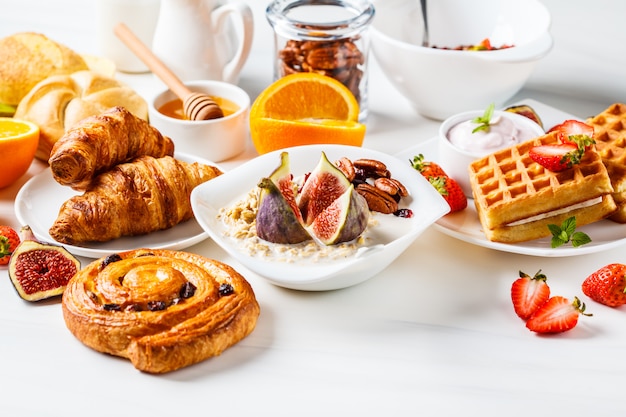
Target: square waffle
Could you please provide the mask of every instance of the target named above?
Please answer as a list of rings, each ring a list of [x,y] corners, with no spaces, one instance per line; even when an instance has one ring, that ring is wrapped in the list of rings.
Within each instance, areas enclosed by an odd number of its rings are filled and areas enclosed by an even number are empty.
[[[587,120],[588,124],[594,127],[594,138],[596,142],[596,147],[606,167],[614,189],[613,197],[619,209],[609,218],[620,223],[626,223],[626,104],[619,103],[615,103],[608,108],[603,112]]]
[[[493,241],[512,243],[530,240],[551,235],[547,225],[551,223],[560,225],[562,221],[571,216],[576,216],[578,227],[605,218],[616,210],[616,206],[611,195],[613,188],[606,168],[597,152],[593,149],[586,151],[581,163],[561,172],[552,172],[532,160],[529,156],[529,150],[536,145],[559,143],[556,133],[550,133],[478,159],[470,165],[469,172],[474,201],[480,221],[487,238]]]

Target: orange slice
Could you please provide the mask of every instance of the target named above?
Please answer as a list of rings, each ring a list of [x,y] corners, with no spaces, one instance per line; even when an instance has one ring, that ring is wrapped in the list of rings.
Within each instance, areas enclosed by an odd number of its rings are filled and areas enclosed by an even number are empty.
[[[344,85],[332,78],[314,73],[297,73],[279,79],[262,92],[253,103],[250,112],[250,131],[253,143],[259,154],[292,146],[329,143],[361,146],[365,135],[365,125],[358,122],[359,105],[352,93]]]
[[[5,117],[0,117],[0,188],[6,187],[13,183],[25,173],[29,168],[33,160],[38,144],[40,131],[38,126],[28,121]]]

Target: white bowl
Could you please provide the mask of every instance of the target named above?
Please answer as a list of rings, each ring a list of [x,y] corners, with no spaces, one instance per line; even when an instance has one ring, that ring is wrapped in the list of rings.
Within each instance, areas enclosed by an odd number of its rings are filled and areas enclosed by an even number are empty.
[[[472,192],[469,177],[469,166],[473,161],[496,151],[544,134],[542,127],[527,117],[507,111],[494,111],[492,117],[494,121],[500,118],[507,119],[513,123],[515,130],[513,135],[502,137],[503,142],[493,147],[486,147],[474,150],[460,147],[449,140],[449,130],[463,122],[470,121],[484,114],[485,110],[474,110],[454,115],[446,119],[439,127],[438,140],[439,164],[449,176],[455,179],[459,184],[468,198],[472,198]],[[485,137],[483,132],[475,134],[479,137]]]
[[[275,285],[293,289],[315,291],[338,289],[358,284],[371,278],[387,267],[428,227],[449,211],[449,206],[434,188],[406,161],[401,161],[389,155],[359,147],[340,145],[306,145],[268,153],[254,159],[194,189],[191,196],[191,203],[197,221],[215,242],[240,263]],[[292,173],[297,177],[311,171],[320,159],[322,150],[332,162],[344,156],[351,159],[368,158],[379,160],[386,164],[393,176],[405,185],[411,195],[402,201],[401,206],[411,209],[414,214],[410,219],[375,213],[378,223],[366,231],[368,239],[366,245],[348,256],[334,259],[292,258],[265,252],[254,255],[242,247],[243,240],[225,236],[226,224],[217,217],[221,209],[232,206],[254,188],[260,179],[271,174],[280,165],[280,154],[288,151]]]
[[[549,32],[550,13],[538,0],[439,0],[428,3],[430,44],[442,47],[476,44],[488,37],[494,46],[513,44],[511,48],[489,51],[461,51],[439,49],[421,46],[423,26],[419,2],[415,0],[378,0],[374,2],[376,9],[376,17],[372,25],[372,50],[384,73],[401,94],[407,98],[418,113],[432,119],[442,120],[453,114],[477,108],[484,108],[491,103],[499,107],[519,91],[530,76],[540,59],[548,53],[552,46],[552,38]]]
[[[171,138],[174,142],[176,151],[185,153],[218,162],[234,157],[245,150],[248,136],[248,116],[250,105],[250,99],[247,93],[235,85],[219,81],[205,80],[207,81],[190,81],[184,83],[193,91],[207,94],[211,96],[225,98],[235,103],[239,107],[236,112],[221,118],[202,121],[183,120],[167,116],[157,110],[166,103],[177,98],[173,92],[169,90],[158,93],[149,103],[149,113],[150,123],[163,134]]]

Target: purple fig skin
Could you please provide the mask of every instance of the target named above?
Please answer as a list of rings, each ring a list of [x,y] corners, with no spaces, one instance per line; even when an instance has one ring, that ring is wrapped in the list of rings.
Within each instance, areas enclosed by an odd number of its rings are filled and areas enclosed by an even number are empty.
[[[262,178],[258,184],[262,191],[256,218],[256,231],[259,238],[272,243],[289,244],[296,244],[311,239],[310,236],[301,224],[298,218],[274,182],[268,178]]]

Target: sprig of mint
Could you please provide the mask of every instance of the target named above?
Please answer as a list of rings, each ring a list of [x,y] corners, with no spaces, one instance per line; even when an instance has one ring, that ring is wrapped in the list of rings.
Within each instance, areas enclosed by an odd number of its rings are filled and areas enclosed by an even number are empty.
[[[475,133],[483,130],[488,131],[490,126],[491,118],[492,118],[495,107],[494,103],[491,103],[486,109],[483,115],[472,119],[473,124],[474,123],[479,125],[471,131]]]
[[[578,247],[591,242],[591,238],[583,232],[576,231],[576,218],[572,216],[563,221],[561,225],[559,226],[555,224],[548,224],[548,227],[552,235],[551,245],[552,249],[561,246],[571,241],[573,247]]]

